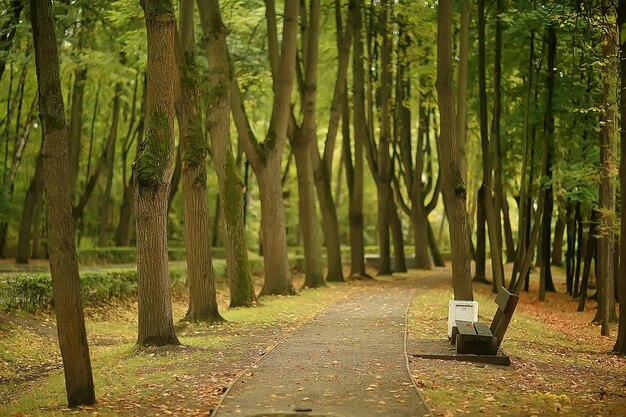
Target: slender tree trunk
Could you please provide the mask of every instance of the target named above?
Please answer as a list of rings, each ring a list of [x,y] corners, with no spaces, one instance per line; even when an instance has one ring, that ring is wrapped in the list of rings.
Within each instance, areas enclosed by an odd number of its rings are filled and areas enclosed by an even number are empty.
[[[584,223],[583,218],[581,212],[581,202],[578,202],[576,206],[575,223],[578,230],[578,239],[576,251],[576,260],[574,273],[574,277],[573,292],[572,294],[573,298],[577,298],[579,294],[579,284],[580,280],[581,266],[583,258],[583,249],[586,245],[585,237],[583,232],[584,230]]]
[[[120,98],[122,86],[119,82],[116,86],[112,112],[113,112],[113,117],[110,130],[108,143],[109,145],[105,151],[106,164],[105,168],[107,176],[106,181],[105,191],[101,199],[100,208],[100,218],[98,246],[108,246],[109,242],[109,218],[111,195],[113,181],[114,171],[115,151],[116,147],[120,108]]]
[[[299,7],[299,2],[293,1],[285,3],[282,47],[279,55],[275,7],[274,0],[266,0],[266,15],[268,26],[268,48],[274,84],[274,100],[270,124],[265,140],[262,144],[255,139],[242,103],[239,90],[235,78],[231,84],[231,89],[234,94],[231,108],[242,145],[257,177],[259,186],[261,205],[261,223],[264,257],[265,281],[261,295],[276,294],[286,295],[295,293],[287,257],[287,244],[284,207],[282,199],[281,168],[281,161],[291,114],[290,109],[290,100],[295,72]]]
[[[48,209],[47,223],[50,254],[50,266],[58,336],[64,367],[66,392],[69,407],[95,404],[95,395],[81,299],[78,265],[74,241],[74,224],[70,199],[67,132],[61,88],[57,46],[52,13],[52,2],[48,0],[31,0],[30,7],[34,41],[43,138],[42,158],[43,162],[45,197]]]
[[[599,194],[599,207],[600,219],[598,245],[598,273],[597,278],[598,308],[596,317],[601,325],[601,335],[610,337],[610,327],[611,315],[615,316],[614,305],[614,290],[613,286],[614,270],[613,256],[614,240],[615,191],[611,180],[615,175],[611,167],[614,157],[614,135],[617,121],[615,115],[613,104],[617,99],[613,92],[615,85],[615,46],[618,41],[612,26],[608,24],[604,27],[603,54],[607,64],[604,68],[603,81],[603,103],[600,115],[600,123],[601,129],[599,137],[600,151],[600,164],[599,175],[600,179]],[[605,0],[602,3],[603,13],[606,19],[610,19],[610,11]]]
[[[73,196],[76,191],[76,185],[79,167],[81,146],[83,115],[83,106],[85,86],[87,78],[87,69],[81,68],[75,71],[73,88],[71,109],[70,120],[68,129],[69,151],[70,189]]]
[[[483,190],[483,197],[482,201],[485,211],[485,215],[489,233],[490,252],[491,256],[493,276],[493,287],[494,293],[504,282],[502,260],[502,252],[500,244],[501,238],[499,236],[500,228],[497,222],[499,217],[494,204],[494,199],[492,193],[492,180],[491,157],[488,133],[487,108],[486,83],[485,35],[485,21],[484,0],[478,0],[478,7],[479,54],[479,85],[480,107],[480,119],[481,141],[483,173],[483,181],[481,187]]]
[[[457,162],[458,155],[455,143],[455,133],[454,126],[455,114],[451,41],[452,21],[452,2],[442,2],[439,6],[438,14],[437,49],[437,79],[436,83],[441,124],[441,130],[439,144],[439,152],[441,168],[443,196],[449,221],[449,225],[452,260],[454,298],[458,300],[473,300],[470,264],[469,246],[467,230],[466,199],[466,188]]]
[[[21,264],[27,264],[32,253],[31,246],[33,223],[40,220],[34,217],[34,210],[38,200],[41,200],[44,192],[44,183],[43,160],[42,150],[40,150],[32,179],[26,193],[22,213],[18,237],[18,243],[16,255],[16,263]]]
[[[563,266],[563,245],[564,235],[566,227],[566,216],[562,213],[563,209],[561,206],[559,209],[559,215],[556,222],[554,230],[554,238],[552,246],[551,265],[559,266]]]
[[[167,233],[167,216],[169,188],[173,169],[172,165],[174,146],[174,108],[175,92],[171,77],[176,71],[174,42],[175,32],[174,11],[170,0],[146,0],[142,4],[144,9],[147,32],[147,54],[146,131],[133,168],[136,178],[135,197],[137,241],[138,313],[138,345],[157,345],[180,344],[174,330],[168,268]]]
[[[123,157],[123,195],[122,204],[120,210],[120,216],[116,234],[116,246],[130,246],[132,238],[134,219],[134,197],[135,177],[132,171],[128,182],[126,179],[127,159],[132,141],[129,130],[127,143],[124,148]],[[136,141],[136,154],[139,154],[139,146],[144,133],[145,119],[145,104],[146,82],[146,78],[144,75],[143,88],[143,95],[141,99],[141,105],[139,121],[135,130],[132,134]]]
[[[364,235],[363,197],[364,172],[363,149],[367,134],[365,115],[364,74],[362,55],[363,53],[361,0],[355,0],[354,36],[353,61],[353,83],[354,165],[352,165],[349,136],[344,135],[344,159],[347,171],[349,166],[354,166],[352,175],[347,175],[348,179],[350,199],[349,204],[349,223],[351,255],[351,262],[350,275],[365,276]],[[344,129],[345,134],[350,130]],[[345,109],[349,108],[346,102]]]
[[[383,1],[383,17],[381,22],[383,39],[381,63],[382,71],[381,78],[382,84],[378,91],[380,98],[380,116],[381,120],[380,135],[378,146],[376,183],[377,187],[378,205],[377,227],[379,250],[379,275],[391,274],[390,239],[391,207],[390,203],[392,198],[391,185],[391,160],[389,152],[391,141],[391,117],[390,106],[392,78],[391,73],[391,53],[392,48],[391,35],[387,26],[389,12],[387,3]],[[371,142],[374,137],[369,137]]]
[[[457,145],[459,153],[459,167],[464,183],[467,183],[467,171],[466,142],[466,103],[467,97],[469,42],[469,31],[470,17],[469,0],[460,0],[460,22],[459,45],[459,63],[457,75],[458,79],[457,92],[457,108],[456,119]]]
[[[539,301],[545,301],[545,291],[555,292],[555,289],[552,279],[550,258],[551,224],[553,208],[553,197],[552,178],[554,143],[554,122],[553,107],[554,83],[556,68],[556,60],[557,44],[556,29],[550,25],[547,29],[548,49],[547,74],[547,92],[548,100],[544,117],[544,159],[547,163],[545,173],[549,184],[545,189],[540,191],[544,194],[544,205],[541,224],[542,225],[541,242],[541,264],[539,292]]]
[[[301,90],[304,117],[301,127],[295,135],[290,136],[292,147],[296,162],[298,188],[299,224],[302,232],[305,261],[305,287],[314,288],[325,285],[321,252],[321,241],[319,233],[319,224],[315,201],[315,190],[313,161],[312,157],[317,145],[316,105],[317,99],[317,77],[318,55],[320,32],[320,9],[321,5],[319,0],[310,0],[309,13],[302,40],[304,61],[304,78]],[[306,16],[306,6],[301,12]]]
[[[597,225],[599,218],[599,213],[594,209],[591,216],[584,260],[584,267],[582,275],[580,292],[579,295],[579,300],[578,311],[584,311],[587,298],[588,283],[591,272],[591,265],[594,258],[596,258],[597,263],[597,243],[598,239],[596,238],[597,230]]]
[[[394,248],[394,255],[393,272],[406,272],[407,268],[402,229],[402,225],[393,197],[389,200],[390,224]],[[388,191],[392,196],[393,194],[392,190]]]
[[[337,33],[338,63],[337,75],[330,113],[329,125],[325,142],[323,157],[320,157],[317,147],[313,146],[313,162],[315,174],[314,176],[322,218],[327,254],[327,281],[344,282],[340,247],[339,226],[336,207],[339,206],[340,195],[339,191],[341,184],[341,162],[338,172],[337,188],[334,201],[331,191],[332,165],[336,137],[344,104],[348,100],[347,93],[347,71],[350,55],[350,48],[352,36],[352,25],[354,10],[354,5],[350,4],[347,25],[344,33],[342,22],[341,2],[337,0],[335,4],[335,10]],[[349,117],[348,113],[343,117]]]
[[[195,320],[221,321],[216,296],[215,278],[212,261],[209,231],[210,226],[207,193],[207,178],[206,161],[208,152],[207,141],[202,128],[202,114],[200,108],[201,97],[198,82],[199,76],[196,65],[194,27],[194,0],[182,0],[180,11],[180,46],[181,52],[179,61],[180,75],[179,122],[185,232],[186,256],[188,274],[189,296],[188,318]],[[229,104],[227,99],[221,106],[221,114],[229,125]],[[227,97],[229,80],[224,75],[221,86]],[[208,72],[210,78],[215,75],[216,70],[211,67]],[[214,116],[218,111],[214,107],[208,114]],[[224,55],[223,61],[227,70],[228,63]]]
[[[626,94],[621,93],[620,96],[619,106],[620,110],[620,140],[621,148],[619,172],[620,186],[622,193],[622,202],[620,230],[620,252],[619,256],[620,262],[620,281],[615,283],[619,286],[619,320],[617,340],[613,350],[622,354],[626,354],[626,243],[626,207],[623,205],[626,204],[626,104]],[[626,24],[626,0],[619,0],[617,8],[617,20],[619,31],[620,48],[619,49],[620,83],[622,93],[626,87],[626,37],[623,32]]]
[[[434,265],[438,267],[446,267],[445,262],[439,250],[430,222],[427,222],[427,233],[428,245],[432,254],[433,260]]]
[[[567,238],[566,243],[566,290],[569,295],[573,295],[573,282],[575,262],[576,229],[574,210],[575,203],[570,200],[568,200],[566,208],[566,234]]]
[[[483,201],[485,197],[485,189],[481,186],[478,191],[477,199],[476,222],[477,229],[475,263],[475,272],[473,280],[476,282],[488,283],[486,276],[486,223],[484,203]]]
[[[507,263],[514,262],[516,250],[513,235],[509,210],[509,205],[507,199],[503,197],[502,204],[502,210],[503,218],[504,232],[506,247],[506,251]]]

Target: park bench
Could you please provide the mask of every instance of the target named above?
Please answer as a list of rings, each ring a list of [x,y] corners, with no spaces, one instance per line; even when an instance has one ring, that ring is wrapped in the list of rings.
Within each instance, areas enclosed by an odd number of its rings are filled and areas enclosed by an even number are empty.
[[[510,292],[503,287],[501,287],[496,298],[497,310],[490,325],[484,323],[456,320],[453,328],[451,342],[456,344],[456,354],[462,354],[491,355],[497,355],[500,346],[519,300],[519,296]]]

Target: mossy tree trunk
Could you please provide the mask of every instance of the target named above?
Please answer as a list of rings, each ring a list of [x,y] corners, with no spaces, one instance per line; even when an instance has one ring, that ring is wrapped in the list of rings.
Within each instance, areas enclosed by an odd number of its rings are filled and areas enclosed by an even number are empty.
[[[207,129],[210,135],[212,146],[212,155],[218,179],[218,183],[223,202],[221,208],[226,231],[225,242],[227,266],[227,274],[230,290],[230,307],[251,306],[256,300],[253,284],[250,273],[243,215],[243,192],[244,184],[237,171],[232,151],[230,132],[230,103],[229,88],[230,84],[228,54],[226,43],[226,30],[222,22],[218,0],[198,1],[204,37],[204,42],[207,56],[212,57],[209,61],[209,86],[210,92],[207,113]]]
[[[285,1],[284,21],[281,51],[279,55],[275,5],[273,0],[266,0],[266,15],[268,27],[268,48],[274,85],[274,97],[271,120],[265,140],[261,143],[256,138],[253,133],[241,99],[241,95],[235,78],[230,86],[233,97],[231,108],[242,145],[250,162],[258,180],[261,204],[261,223],[263,246],[265,280],[261,295],[276,294],[286,295],[295,293],[288,261],[285,215],[282,198],[281,163],[290,117],[290,100],[295,74],[299,5],[299,1]]]
[[[74,243],[75,231],[70,198],[69,179],[67,128],[65,120],[64,107],[60,83],[60,75],[55,30],[52,15],[52,2],[48,0],[31,0],[30,5],[32,27],[33,31],[43,140],[42,152],[47,219],[50,266],[58,336],[64,367],[66,393],[69,407],[95,404],[95,396],[90,358],[82,306],[77,257]]]
[[[175,50],[174,45],[175,27],[173,6],[169,0],[146,0],[142,2],[146,21],[148,58],[147,62],[146,129],[134,166],[136,182],[135,195],[137,242],[138,310],[138,345],[158,345],[179,344],[173,322],[170,283],[168,268],[167,235],[167,214],[174,145],[174,84],[171,77],[175,72]]]
[[[182,0],[180,11],[179,63],[180,73],[180,94],[178,104],[182,176],[185,237],[189,292],[189,304],[187,315],[188,319],[199,320],[218,321],[222,320],[218,310],[214,272],[212,262],[209,231],[210,225],[208,209],[206,160],[208,155],[207,141],[203,134],[198,80],[199,76],[196,65],[194,27],[194,0]]]
[[[437,32],[437,79],[436,84],[438,95],[438,102],[441,121],[441,130],[439,144],[439,152],[442,180],[442,188],[449,224],[453,274],[452,283],[455,300],[473,300],[466,208],[466,190],[459,168],[455,137],[455,116],[451,35],[452,29],[452,2],[443,2],[439,4]]]

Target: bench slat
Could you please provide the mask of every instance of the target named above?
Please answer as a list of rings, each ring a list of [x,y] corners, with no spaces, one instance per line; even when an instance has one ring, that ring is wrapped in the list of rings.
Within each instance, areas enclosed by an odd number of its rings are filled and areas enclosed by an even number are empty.
[[[460,320],[455,320],[460,336],[466,341],[474,341],[477,339],[477,335],[476,331],[472,322]]]
[[[489,343],[493,341],[494,337],[490,329],[488,324],[484,323],[474,323],[474,328],[475,328],[478,339],[480,342]]]

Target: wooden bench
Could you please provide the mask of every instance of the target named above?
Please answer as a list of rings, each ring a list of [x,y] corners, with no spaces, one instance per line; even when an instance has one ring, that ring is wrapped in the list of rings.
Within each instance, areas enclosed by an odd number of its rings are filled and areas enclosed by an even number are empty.
[[[459,320],[454,321],[456,325],[453,329],[451,342],[456,344],[456,354],[496,355],[501,344],[514,312],[519,300],[519,296],[511,293],[503,287],[501,287],[496,298],[497,310],[490,325]]]

